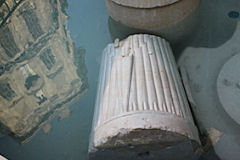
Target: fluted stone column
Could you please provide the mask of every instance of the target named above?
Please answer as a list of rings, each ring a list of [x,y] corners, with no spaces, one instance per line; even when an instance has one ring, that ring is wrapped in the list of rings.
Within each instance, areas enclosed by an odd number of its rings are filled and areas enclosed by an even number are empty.
[[[169,43],[164,40],[156,36],[140,34],[128,37],[126,40],[119,42],[117,39],[114,44],[108,45],[104,52],[100,76],[99,87],[93,124],[92,138],[90,144],[90,154],[99,149],[103,151],[111,149],[122,151],[122,148],[131,150],[134,152],[144,151],[149,149],[158,150],[168,146],[171,146],[187,140],[199,142],[198,133],[193,121],[186,97],[178,71],[175,62]]]

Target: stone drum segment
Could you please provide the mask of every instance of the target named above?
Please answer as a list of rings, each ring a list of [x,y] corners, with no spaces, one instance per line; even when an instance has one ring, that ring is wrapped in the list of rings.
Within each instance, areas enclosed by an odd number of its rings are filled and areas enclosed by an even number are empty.
[[[191,15],[199,6],[200,0],[106,0],[107,9],[111,17],[115,20],[127,26],[139,29],[158,29],[171,26],[182,21]]]
[[[166,147],[172,146],[187,140],[199,143],[198,133],[193,121],[187,100],[177,68],[169,43],[164,40],[156,36],[139,34],[131,36],[120,42],[117,39],[114,44],[108,45],[104,51],[100,75],[99,88],[96,103],[95,112],[89,150],[90,156],[99,153],[97,152],[113,154],[116,150],[118,155],[125,151],[131,151],[129,158],[134,158],[134,154],[139,155],[141,153],[151,155],[148,150],[160,150]]]

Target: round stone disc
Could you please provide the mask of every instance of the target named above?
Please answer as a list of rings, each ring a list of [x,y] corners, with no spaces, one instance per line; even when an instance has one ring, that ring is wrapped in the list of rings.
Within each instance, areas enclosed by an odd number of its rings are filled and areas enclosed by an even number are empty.
[[[231,58],[225,63],[220,72],[217,81],[217,90],[220,101],[222,105],[225,110],[230,116],[233,119],[239,124],[240,124],[240,54],[237,54]]]
[[[127,7],[140,8],[148,8],[161,7],[172,4],[180,0],[111,0],[114,2],[120,5],[127,6]]]

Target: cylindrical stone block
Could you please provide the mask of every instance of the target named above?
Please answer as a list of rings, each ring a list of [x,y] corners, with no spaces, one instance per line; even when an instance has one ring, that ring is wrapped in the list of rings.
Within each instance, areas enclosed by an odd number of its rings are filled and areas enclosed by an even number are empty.
[[[169,43],[164,40],[156,36],[139,34],[131,36],[120,42],[116,40],[114,44],[108,45],[104,51],[100,75],[99,87],[96,104],[92,133],[90,141],[90,154],[100,150],[103,152],[107,150],[121,151],[127,149],[137,153],[146,150],[159,150],[165,147],[177,144],[187,140],[193,141],[198,143],[199,141],[197,128],[195,127],[184,90]]]
[[[193,13],[199,5],[200,0],[144,0],[106,0],[107,9],[111,17],[117,21],[121,23],[130,27],[141,29],[158,29],[171,26],[177,23],[182,21]]]

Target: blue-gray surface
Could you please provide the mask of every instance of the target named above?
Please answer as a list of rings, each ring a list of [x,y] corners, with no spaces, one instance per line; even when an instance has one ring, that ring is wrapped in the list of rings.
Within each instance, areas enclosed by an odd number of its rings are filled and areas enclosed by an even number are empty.
[[[73,112],[72,116],[67,120],[60,122],[55,119],[52,121],[53,129],[47,136],[41,131],[37,133],[29,143],[21,146],[9,137],[4,137],[0,138],[0,154],[1,154],[12,160],[60,160],[87,160],[88,139],[91,128],[91,123],[95,100],[101,53],[106,45],[111,42],[110,34],[108,30],[108,14],[106,9],[104,0],[68,0],[69,5],[67,12],[69,16],[68,27],[71,33],[72,40],[77,44],[75,45],[84,47],[86,50],[85,62],[88,69],[89,90],[81,99],[70,107]],[[201,17],[198,33],[190,42],[177,45],[175,51],[181,51],[187,45],[191,45],[197,47],[209,47],[214,48],[222,44],[229,39],[230,39],[235,30],[237,17],[232,15],[231,11],[239,11],[239,0],[202,0],[200,13]],[[217,158],[210,158],[214,156],[211,151],[205,155],[203,159],[219,159]],[[228,146],[232,146],[229,143]]]
[[[83,46],[86,50],[85,62],[88,69],[88,74],[89,90],[81,98],[77,103],[73,104],[70,108],[73,112],[70,118],[64,121],[58,122],[56,118],[51,122],[53,129],[47,136],[41,131],[37,133],[30,142],[22,146],[9,137],[0,138],[0,153],[11,160],[67,160],[65,159],[72,160],[87,160],[88,138],[91,127],[92,116],[94,107],[98,76],[101,52],[106,45],[111,42],[108,30],[108,14],[105,8],[104,0],[98,0],[94,1],[90,0],[68,0],[69,5],[67,12],[69,16],[68,27],[71,33],[71,37],[77,46]]]

